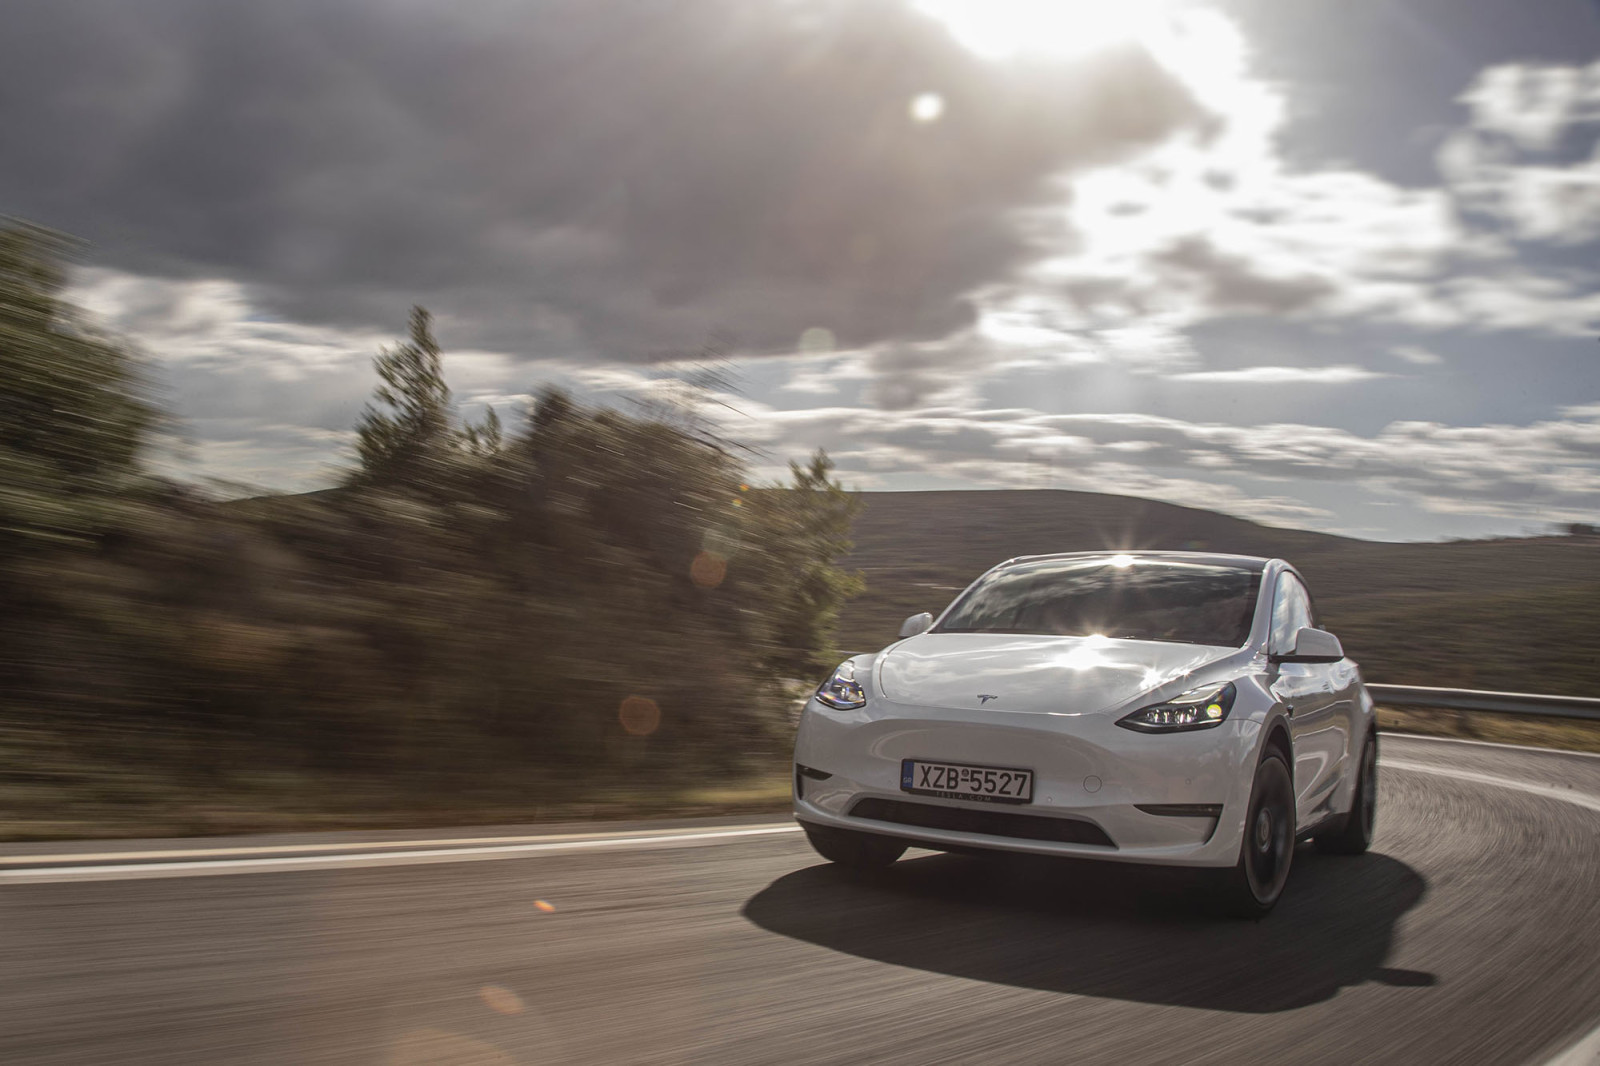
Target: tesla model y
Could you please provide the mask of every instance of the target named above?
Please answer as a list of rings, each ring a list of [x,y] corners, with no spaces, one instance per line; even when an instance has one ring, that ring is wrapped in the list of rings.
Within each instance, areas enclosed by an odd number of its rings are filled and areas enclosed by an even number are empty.
[[[1372,702],[1336,636],[1317,627],[1310,595],[1299,572],[1283,560],[1180,552],[1096,552],[1013,558],[982,575],[938,616],[913,615],[890,647],[846,660],[821,684],[803,711],[796,742],[794,810],[813,845],[827,859],[858,869],[889,864],[910,845],[947,850],[989,849],[1212,869],[1232,909],[1259,916],[1272,908],[1284,888],[1298,839],[1312,838],[1322,850],[1359,854],[1371,841],[1375,816],[1377,739]]]

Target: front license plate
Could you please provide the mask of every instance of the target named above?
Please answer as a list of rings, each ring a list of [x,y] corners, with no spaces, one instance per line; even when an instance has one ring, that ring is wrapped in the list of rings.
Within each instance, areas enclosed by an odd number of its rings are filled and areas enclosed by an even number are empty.
[[[1027,769],[989,767],[905,759],[901,769],[901,790],[909,793],[983,802],[1022,804],[1031,803],[1033,772]]]

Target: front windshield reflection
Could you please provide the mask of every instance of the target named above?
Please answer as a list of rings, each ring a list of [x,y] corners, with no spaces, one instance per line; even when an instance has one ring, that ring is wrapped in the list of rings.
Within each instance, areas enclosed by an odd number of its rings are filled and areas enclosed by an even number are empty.
[[[936,631],[1011,633],[1241,646],[1248,640],[1261,574],[1256,570],[1223,564],[1119,556],[1053,559],[1017,564],[986,576],[960,599]],[[1085,657],[1095,654],[1093,642],[1082,647]]]

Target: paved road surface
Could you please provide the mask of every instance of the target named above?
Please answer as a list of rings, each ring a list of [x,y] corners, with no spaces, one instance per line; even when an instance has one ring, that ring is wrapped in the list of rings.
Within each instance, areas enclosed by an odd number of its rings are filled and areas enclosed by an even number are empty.
[[[1279,910],[1258,924],[1199,913],[1188,880],[1109,865],[973,859],[912,852],[879,881],[856,884],[818,861],[793,831],[730,834],[754,821],[582,828],[585,838],[441,845],[437,840],[485,833],[354,834],[130,845],[9,846],[0,865],[0,1063],[328,1063],[1007,1063],[1545,1063],[1600,1022],[1600,759],[1385,736],[1379,835],[1373,854],[1340,860],[1302,850]]]

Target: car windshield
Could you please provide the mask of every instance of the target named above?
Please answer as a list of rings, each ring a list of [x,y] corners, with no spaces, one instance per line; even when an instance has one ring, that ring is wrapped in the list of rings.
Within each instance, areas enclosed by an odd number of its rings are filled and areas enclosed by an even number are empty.
[[[1240,647],[1248,641],[1260,580],[1260,571],[1238,566],[1126,556],[1042,560],[1016,565],[987,575],[966,592],[936,629],[940,632],[982,632],[1077,636],[1099,635],[1114,638]]]

